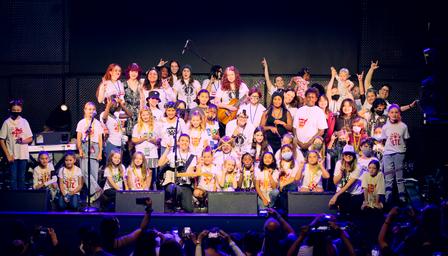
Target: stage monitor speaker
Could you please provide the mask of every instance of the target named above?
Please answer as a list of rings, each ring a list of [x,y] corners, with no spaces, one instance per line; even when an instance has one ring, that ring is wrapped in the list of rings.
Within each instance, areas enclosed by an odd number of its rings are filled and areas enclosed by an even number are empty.
[[[329,209],[328,204],[334,193],[314,193],[292,192],[288,192],[288,214],[308,214],[331,213],[335,213],[335,211]]]
[[[208,213],[211,214],[257,214],[257,194],[254,192],[208,192]]]
[[[136,212],[143,213],[145,207],[142,205],[136,204],[136,199],[141,198],[150,197],[152,201],[152,206],[155,213],[164,213],[164,197],[165,191],[117,191],[116,196],[116,203],[115,212]]]
[[[48,192],[45,190],[19,190],[15,191],[1,191],[0,196],[0,211],[21,211],[42,212],[47,211],[49,206]]]

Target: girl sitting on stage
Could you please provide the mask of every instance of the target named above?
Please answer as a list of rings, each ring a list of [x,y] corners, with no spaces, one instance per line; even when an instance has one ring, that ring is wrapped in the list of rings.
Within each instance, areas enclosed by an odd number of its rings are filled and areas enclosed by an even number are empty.
[[[224,191],[234,191],[238,189],[238,185],[239,175],[238,171],[236,169],[236,160],[232,157],[230,156],[226,158],[225,157],[222,172],[219,178],[219,184],[223,192]]]
[[[301,179],[302,181],[299,192],[324,192],[322,185],[322,178],[326,179],[330,178],[330,175],[324,166],[324,162],[317,151],[313,150],[309,151],[306,159],[306,163],[303,164],[300,169],[301,173]]]
[[[193,192],[193,196],[198,200],[199,204],[203,204],[206,197],[206,192],[216,192],[218,189],[218,181],[219,171],[213,163],[213,152],[210,146],[207,146],[202,153],[202,157],[198,158],[198,163],[196,167],[196,175],[198,176],[197,180],[197,184]]]
[[[104,177],[106,178],[106,182],[104,186],[103,200],[101,201],[102,209],[108,209],[113,210],[114,208],[115,199],[116,195],[116,191],[124,190],[127,188],[127,184],[125,184],[124,174],[125,168],[122,163],[121,155],[120,151],[116,150],[112,150],[108,157],[105,169],[104,170]]]
[[[151,183],[151,171],[147,167],[144,154],[141,152],[135,152],[132,157],[131,164],[126,171],[126,178],[129,190],[148,190]]]
[[[271,152],[265,152],[262,157],[259,167],[255,170],[255,177],[256,181],[255,186],[258,196],[258,204],[259,210],[264,209],[268,207],[270,208],[274,206],[279,194],[278,187],[279,172],[277,169],[277,165],[274,156]]]
[[[76,157],[74,153],[69,152],[64,155],[64,164],[61,168],[58,173],[59,182],[60,194],[58,201],[59,208],[62,210],[69,208],[75,210],[77,210],[79,206],[80,192],[83,186],[83,176],[80,168],[75,165]]]
[[[246,153],[242,155],[241,164],[242,166],[240,178],[238,183],[238,187],[243,191],[255,191],[255,175],[254,158],[250,153]]]
[[[52,202],[55,197],[57,192],[58,192],[57,177],[55,176],[54,167],[49,164],[49,156],[48,152],[42,151],[38,153],[38,165],[33,170],[33,189],[37,190],[42,189],[47,189],[50,193],[51,196],[50,199]]]
[[[251,154],[255,156],[255,166],[256,168],[259,164],[261,159],[261,157],[265,152],[270,152],[274,153],[266,138],[264,128],[260,126],[256,128],[255,129],[253,135],[252,143],[251,148]]]

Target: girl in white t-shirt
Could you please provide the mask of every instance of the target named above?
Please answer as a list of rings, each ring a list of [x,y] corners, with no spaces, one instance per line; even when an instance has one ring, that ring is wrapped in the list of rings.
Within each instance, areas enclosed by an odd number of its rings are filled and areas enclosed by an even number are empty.
[[[256,127],[260,125],[261,120],[263,113],[266,109],[260,102],[261,97],[262,99],[262,94],[259,88],[258,87],[254,87],[249,90],[248,96],[249,94],[249,102],[246,104],[241,105],[238,111],[239,114],[243,111],[241,110],[246,110],[246,112],[248,116],[248,123],[252,124],[253,127]]]
[[[195,110],[190,116],[190,121],[188,127],[188,133],[190,136],[190,151],[195,155],[199,156],[202,152],[205,147],[208,146],[209,142],[209,137],[207,134],[205,126],[206,126],[205,122],[205,118],[199,110]]]
[[[362,185],[364,192],[364,201],[361,207],[361,209],[369,208],[374,209],[382,209],[383,205],[381,201],[382,197],[385,195],[385,183],[384,176],[380,169],[380,162],[377,160],[372,160],[368,165],[368,171],[363,173],[361,177]]]
[[[77,147],[79,151],[80,165],[85,182],[88,184],[88,178],[90,178],[90,189],[89,193],[95,201],[101,194],[101,188],[98,184],[98,179],[99,163],[102,159],[103,141],[102,137],[103,133],[103,128],[100,122],[94,118],[96,111],[96,105],[92,102],[86,102],[84,109],[84,118],[78,122],[76,130],[77,134]],[[90,161],[90,177],[88,177],[88,161]],[[89,146],[89,136],[90,138],[90,149]],[[90,160],[88,158],[90,152]]]
[[[350,145],[345,145],[342,154],[342,159],[337,162],[335,168],[333,180],[334,183],[337,187],[336,192],[329,202],[329,206],[336,206],[341,213],[346,215],[347,213],[354,214],[359,213],[363,200],[363,190],[361,184],[359,167],[357,163],[356,154],[354,147]]]
[[[225,158],[221,175],[219,177],[219,184],[223,192],[224,191],[234,191],[238,189],[239,174],[237,170],[236,169],[236,161],[232,156]]]
[[[108,157],[105,169],[104,170],[104,177],[106,178],[106,182],[103,189],[104,191],[103,196],[101,201],[102,209],[114,209],[113,204],[114,206],[116,195],[116,191],[125,190],[127,186],[125,182],[124,176],[125,168],[122,164],[122,157],[120,151],[116,150],[112,150]]]
[[[124,101],[124,95],[125,93],[123,83],[119,80],[121,75],[122,70],[120,66],[116,64],[112,63],[108,67],[97,90],[96,95],[99,103],[103,103],[105,98],[115,95]]]
[[[255,161],[254,163],[256,168],[260,164],[261,157],[265,152],[269,152],[273,153],[273,151],[266,138],[264,128],[260,126],[256,128],[255,129],[253,135],[252,144],[251,146],[250,153],[255,156]]]
[[[126,178],[129,191],[130,190],[148,190],[151,183],[151,171],[147,168],[144,154],[141,152],[135,152],[132,157],[131,164],[126,171]]]
[[[322,178],[326,179],[330,178],[330,175],[326,169],[325,170],[324,162],[317,151],[311,150],[313,151],[309,151],[306,160],[306,162],[301,170],[302,172],[302,181],[299,192],[324,192],[322,184]]]
[[[285,144],[280,148],[279,175],[279,189],[280,193],[279,198],[279,205],[281,209],[287,211],[288,207],[287,194],[291,191],[297,191],[297,184],[300,178],[300,174],[299,170],[301,170],[298,162],[295,160],[293,146],[290,144]]]
[[[259,167],[256,169],[255,176],[256,181],[255,186],[258,196],[258,206],[259,210],[264,209],[268,207],[273,207],[279,195],[278,184],[279,177],[279,173],[275,159],[273,153],[269,152],[265,152],[260,163]]]
[[[206,118],[207,116],[206,125],[206,130],[207,134],[211,139],[209,143],[213,150],[215,150],[218,146],[220,138],[219,128],[219,124],[217,120],[217,106],[214,104],[209,104],[208,110],[206,112]]]
[[[219,168],[217,169],[222,170],[223,162],[224,164],[224,159],[230,156],[234,158],[239,160],[240,159],[239,155],[234,148],[234,140],[228,136],[225,136],[221,138],[219,145],[216,152],[214,156],[214,164]],[[240,169],[239,164],[236,168]]]
[[[59,208],[62,210],[69,208],[76,210],[79,208],[80,192],[84,184],[83,180],[83,176],[80,168],[75,165],[76,160],[76,156],[72,153],[67,153],[64,157],[64,164],[61,168],[58,173],[59,182],[60,194],[58,202]]]
[[[281,146],[288,144],[292,147],[294,153],[294,157],[295,161],[299,163],[305,160],[302,152],[295,142],[294,141],[294,136],[292,133],[288,132],[282,138],[281,142]],[[281,149],[280,149],[275,152],[275,156],[276,162],[280,162],[281,156]]]
[[[216,192],[218,189],[218,183],[219,171],[213,163],[213,152],[210,146],[207,146],[202,153],[202,157],[198,157],[198,163],[197,163],[195,175],[199,176],[197,177],[197,184],[193,192],[193,196],[198,200],[198,202],[203,204],[207,194],[207,192]]]
[[[55,198],[57,191],[58,193],[57,177],[55,176],[54,169],[49,163],[49,156],[48,152],[42,151],[38,155],[38,165],[33,170],[33,189],[37,190],[42,189],[46,189],[50,192],[51,198],[51,202]]]
[[[181,134],[186,132],[186,126],[184,121],[182,118],[178,118],[176,114],[176,102],[169,102],[165,104],[165,116],[166,117],[162,118],[160,133],[161,143],[161,153],[165,152],[165,148],[169,145],[174,145],[174,135],[178,139]],[[177,126],[177,131],[176,129]]]

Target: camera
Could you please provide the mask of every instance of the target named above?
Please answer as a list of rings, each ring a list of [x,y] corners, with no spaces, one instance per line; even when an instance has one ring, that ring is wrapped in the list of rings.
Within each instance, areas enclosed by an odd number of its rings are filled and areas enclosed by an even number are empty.
[[[182,236],[186,238],[187,237],[189,237],[191,233],[191,228],[189,227],[184,227],[183,231]]]
[[[39,235],[42,236],[46,236],[48,233],[48,228],[44,227],[40,227],[39,230]]]

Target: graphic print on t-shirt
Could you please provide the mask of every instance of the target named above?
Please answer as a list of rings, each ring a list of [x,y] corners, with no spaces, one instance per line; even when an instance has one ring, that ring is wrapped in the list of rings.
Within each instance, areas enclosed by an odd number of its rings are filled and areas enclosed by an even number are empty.
[[[394,146],[400,145],[400,134],[395,132],[394,132],[390,134],[389,139],[393,147]]]
[[[246,138],[245,137],[243,134],[238,134],[235,138],[235,145],[240,147],[241,146],[244,144]]]
[[[298,119],[299,123],[299,128],[303,128],[306,124],[308,120],[309,119],[302,118],[300,118]]]
[[[176,132],[176,131],[175,127],[168,127],[167,130],[166,129],[168,135],[174,136]]]
[[[18,127],[14,127],[13,131],[11,133],[14,137],[15,138],[20,138],[20,135],[24,133],[23,129]]]
[[[376,184],[368,184],[367,190],[369,194],[373,194],[375,190],[376,186]]]

